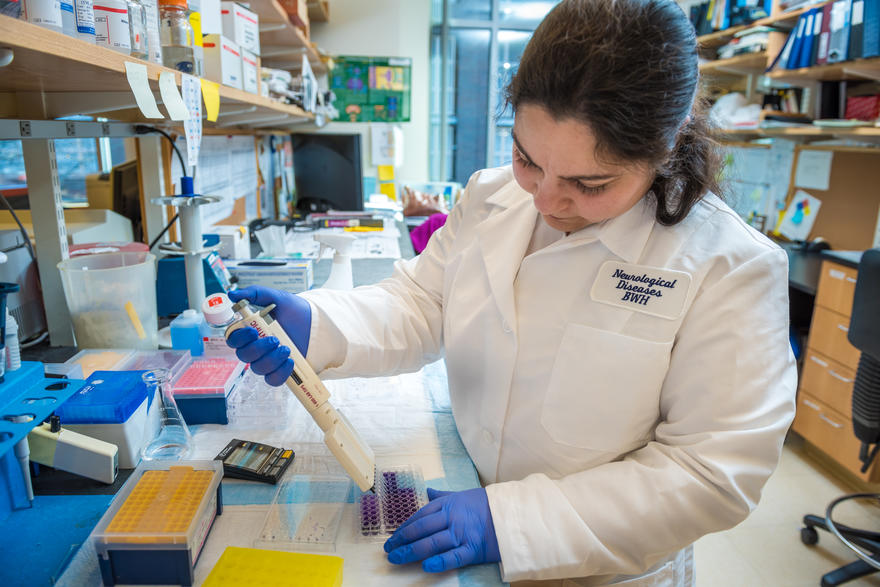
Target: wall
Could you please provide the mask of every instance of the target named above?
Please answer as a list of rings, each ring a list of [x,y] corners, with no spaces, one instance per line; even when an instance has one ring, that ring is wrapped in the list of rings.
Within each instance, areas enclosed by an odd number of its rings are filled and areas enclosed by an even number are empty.
[[[431,4],[430,0],[330,0],[330,21],[326,23],[311,23],[311,40],[329,54],[396,57],[411,57],[412,63],[411,122],[399,124],[404,136],[404,158],[402,167],[395,171],[399,180],[428,181],[429,114],[429,57]],[[364,155],[364,176],[376,176],[376,168],[370,165],[369,123],[337,123],[328,123],[320,132],[341,133],[361,132]]]

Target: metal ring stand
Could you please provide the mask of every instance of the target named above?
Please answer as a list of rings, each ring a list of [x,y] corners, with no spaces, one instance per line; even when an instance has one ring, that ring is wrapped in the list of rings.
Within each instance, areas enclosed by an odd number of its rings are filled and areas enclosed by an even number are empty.
[[[213,195],[189,194],[159,197],[151,199],[151,203],[155,205],[168,205],[177,207],[182,235],[180,245],[172,244],[166,244],[159,247],[162,251],[171,254],[184,256],[187,293],[189,308],[199,309],[205,296],[205,285],[202,264],[202,259],[204,255],[219,247],[204,247],[202,240],[202,223],[198,206],[220,202],[223,198]]]
[[[862,549],[843,536],[834,523],[832,517],[833,510],[839,504],[845,501],[862,498],[869,498],[880,502],[880,494],[876,493],[859,493],[841,496],[830,503],[827,507],[825,520],[828,528],[838,539],[858,556],[864,562],[874,568],[880,570],[880,562],[872,557],[869,552],[867,555]]]

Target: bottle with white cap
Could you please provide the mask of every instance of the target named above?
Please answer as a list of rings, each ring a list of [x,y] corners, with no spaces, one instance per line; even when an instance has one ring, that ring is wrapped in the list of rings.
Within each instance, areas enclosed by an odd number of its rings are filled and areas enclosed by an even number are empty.
[[[241,319],[240,315],[233,310],[233,304],[225,293],[218,293],[207,296],[202,305],[202,312],[205,319],[202,325],[202,337],[205,356],[228,356],[233,353],[232,349],[227,345],[225,332],[227,327],[234,322]]]

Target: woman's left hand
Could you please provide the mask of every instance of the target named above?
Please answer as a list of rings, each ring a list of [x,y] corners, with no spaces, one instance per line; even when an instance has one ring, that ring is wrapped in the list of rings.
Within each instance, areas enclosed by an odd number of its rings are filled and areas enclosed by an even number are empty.
[[[457,492],[444,492],[427,488],[429,503],[414,514],[385,542],[384,547],[392,564],[401,564],[420,561],[425,572],[441,572],[469,565],[500,561],[500,553],[486,491],[480,488]]]

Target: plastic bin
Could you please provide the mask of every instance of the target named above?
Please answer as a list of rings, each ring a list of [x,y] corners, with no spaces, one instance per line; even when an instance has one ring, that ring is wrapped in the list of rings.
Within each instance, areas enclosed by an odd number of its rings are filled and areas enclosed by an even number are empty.
[[[155,256],[149,253],[137,252],[120,252],[84,256],[61,261],[57,266],[61,274],[63,288],[72,319],[77,346],[81,348],[125,348],[156,349],[158,336],[155,286],[156,280]]]

